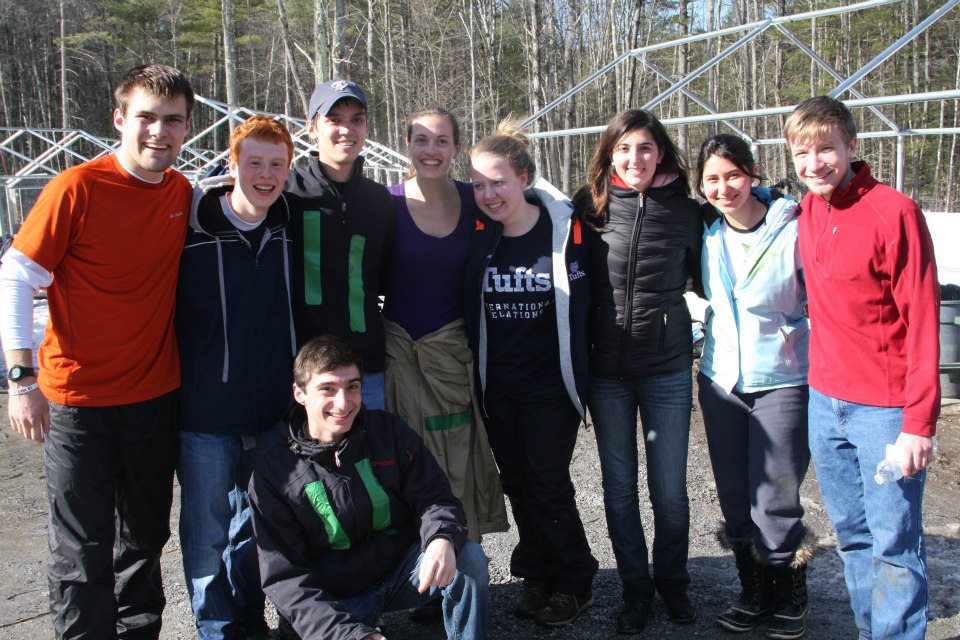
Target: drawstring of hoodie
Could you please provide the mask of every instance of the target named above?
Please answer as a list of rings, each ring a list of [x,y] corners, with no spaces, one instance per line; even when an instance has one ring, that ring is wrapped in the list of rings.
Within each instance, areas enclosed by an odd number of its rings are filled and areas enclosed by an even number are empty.
[[[227,326],[227,310],[225,292],[225,282],[221,241],[219,237],[215,237],[217,251],[218,267],[219,289],[221,306],[224,346],[224,354],[222,376],[222,383],[228,383],[229,359],[229,346]]]
[[[283,250],[283,257],[284,273],[288,306],[289,324],[289,328],[291,343],[291,355],[294,359],[297,353],[295,328],[292,307],[292,302],[288,251],[286,231],[286,225],[281,230],[281,234]],[[281,199],[286,207],[287,205],[285,197],[281,195]]]

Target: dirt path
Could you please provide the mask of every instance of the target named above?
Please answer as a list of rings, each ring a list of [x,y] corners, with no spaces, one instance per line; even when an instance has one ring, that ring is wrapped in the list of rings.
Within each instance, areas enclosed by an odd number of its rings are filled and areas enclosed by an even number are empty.
[[[47,605],[45,570],[46,544],[46,500],[41,447],[20,438],[7,427],[6,396],[1,396],[0,439],[0,638],[31,640],[54,637]],[[513,618],[505,612],[519,590],[508,574],[508,558],[514,539],[511,533],[486,537],[483,545],[491,559],[493,605],[491,610],[490,637],[494,639],[535,638],[577,639],[617,637],[613,621],[619,606],[619,583],[604,521],[599,467],[593,430],[581,431],[573,469],[580,508],[595,555],[602,568],[595,583],[595,606],[569,628],[550,631]],[[734,637],[717,629],[712,620],[735,596],[737,589],[733,558],[720,548],[713,535],[720,517],[714,490],[700,414],[694,410],[688,470],[692,519],[690,549],[691,596],[699,611],[699,621],[684,628],[666,622],[658,608],[645,636],[654,638],[696,638],[729,640]],[[960,404],[945,409],[939,425],[940,456],[929,473],[925,497],[925,515],[931,595],[929,640],[960,639]],[[847,639],[857,637],[843,582],[841,563],[832,548],[834,539],[811,471],[802,489],[808,524],[818,534],[820,550],[809,572],[811,610],[809,638],[813,640]],[[168,601],[161,638],[168,640],[193,638],[193,625],[182,575],[178,542],[174,534],[164,553],[164,578]],[[441,625],[414,626],[401,613],[386,616],[390,639],[443,638]],[[765,638],[760,629],[737,637],[747,640]],[[652,520],[648,507],[643,516],[648,528]],[[175,531],[178,511],[175,505],[171,528]]]

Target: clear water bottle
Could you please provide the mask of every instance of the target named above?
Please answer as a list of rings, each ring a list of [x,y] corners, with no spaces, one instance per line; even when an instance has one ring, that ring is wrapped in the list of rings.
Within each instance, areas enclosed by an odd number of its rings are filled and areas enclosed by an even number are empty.
[[[887,483],[899,481],[903,476],[902,466],[898,460],[898,450],[895,444],[887,444],[885,452],[885,458],[878,465],[874,479],[877,484],[882,485]]]

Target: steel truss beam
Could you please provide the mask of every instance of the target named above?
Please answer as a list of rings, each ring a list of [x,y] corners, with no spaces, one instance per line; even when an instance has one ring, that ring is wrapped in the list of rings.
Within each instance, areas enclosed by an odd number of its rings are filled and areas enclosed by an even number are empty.
[[[51,177],[59,173],[68,162],[79,163],[110,153],[119,146],[119,140],[97,137],[78,129],[13,128],[0,126],[0,158],[8,154],[0,170],[0,183],[13,187],[25,177]],[[194,133],[184,142],[175,168],[192,179],[200,177],[217,164],[225,164],[230,150],[213,149],[213,141],[218,132],[223,140],[228,138],[231,124],[237,124],[254,114],[268,115],[280,121],[291,131],[294,144],[294,162],[306,158],[317,149],[307,135],[304,120],[273,113],[255,111],[244,107],[237,107],[196,95],[195,111],[198,106],[214,112],[214,123]],[[373,173],[403,175],[410,163],[405,156],[377,142],[368,140],[362,152],[366,159],[365,168]],[[16,160],[14,167],[5,164],[10,159]]]
[[[5,215],[0,216],[0,234],[14,233],[43,184],[68,166],[90,160],[112,152],[119,146],[119,140],[98,137],[78,129],[0,127],[0,186],[5,192],[4,205]],[[212,124],[194,133],[182,146],[175,168],[195,181],[218,165],[225,165],[230,151],[216,148],[215,140],[229,139],[230,127],[257,113],[270,116],[282,122],[291,132],[294,145],[294,161],[301,161],[317,150],[306,132],[306,120],[273,113],[259,112],[243,107],[233,106],[196,95],[195,113],[198,108],[213,111]],[[395,183],[407,173],[409,161],[405,156],[377,142],[368,140],[362,152],[366,160],[364,169],[377,181]]]
[[[669,83],[668,87],[643,105],[646,110],[660,104],[676,93],[681,92],[707,113],[681,118],[661,118],[664,125],[675,126],[712,122],[719,122],[755,146],[784,143],[783,138],[759,139],[752,137],[737,121],[789,114],[796,106],[725,112],[689,87],[693,82],[751,41],[766,33],[778,34],[806,55],[838,83],[828,94],[834,98],[849,93],[853,99],[843,101],[850,107],[863,107],[869,109],[884,127],[880,131],[861,131],[857,136],[864,139],[894,137],[898,138],[897,188],[903,190],[904,138],[931,135],[955,135],[959,132],[953,128],[908,128],[899,124],[879,107],[926,101],[957,100],[960,96],[960,91],[944,91],[894,95],[877,98],[866,95],[856,87],[860,81],[959,4],[960,0],[949,0],[852,75],[845,77],[788,28],[788,24],[862,11],[896,3],[904,0],[868,0],[860,3],[771,18],[703,33],[691,35],[626,51],[588,76],[576,85],[521,122],[520,126],[526,128],[626,61],[634,58]],[[689,44],[719,40],[728,36],[738,36],[737,40],[682,78],[675,78],[650,59],[648,54]],[[558,130],[532,132],[527,134],[530,138],[551,138],[600,133],[605,129],[605,125]]]

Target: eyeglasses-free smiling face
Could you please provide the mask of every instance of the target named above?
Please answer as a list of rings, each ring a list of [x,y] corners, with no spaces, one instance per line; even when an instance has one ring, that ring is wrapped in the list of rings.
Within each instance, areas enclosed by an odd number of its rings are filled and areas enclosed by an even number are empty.
[[[741,210],[750,200],[750,190],[754,179],[733,162],[718,155],[711,155],[703,165],[702,185],[705,197],[717,210],[726,215],[732,215]]]
[[[635,190],[641,193],[645,192],[653,182],[657,167],[662,159],[663,155],[663,150],[659,148],[651,132],[644,128],[631,130],[619,140],[614,147],[611,158],[611,163],[617,176],[626,184]]]
[[[476,201],[481,210],[492,219],[508,227],[515,218],[522,215],[526,202],[523,193],[528,181],[528,173],[524,171],[518,174],[505,158],[487,154],[471,155],[470,170]]]
[[[349,99],[343,99],[336,103],[326,115],[317,115],[307,126],[308,133],[318,147],[319,160],[340,172],[349,172],[362,150],[368,134],[366,110],[359,102]]]
[[[361,374],[355,364],[321,373],[313,373],[305,388],[294,385],[294,399],[306,408],[309,435],[322,442],[331,442],[338,441],[350,431],[361,407]]]
[[[416,119],[411,125],[411,132],[408,144],[408,153],[415,167],[417,175],[425,178],[444,177],[448,176],[451,164],[460,150],[454,141],[453,126],[449,119],[441,115],[431,114]]]
[[[828,134],[814,140],[792,140],[789,146],[797,175],[810,191],[828,201],[836,189],[848,183],[852,176],[850,165],[856,146],[856,138],[847,142],[838,126],[833,126]]]
[[[184,95],[177,95],[172,98],[162,98],[151,94],[141,88],[137,88],[128,99],[125,113],[115,108],[113,123],[121,135],[121,143],[117,153],[123,165],[143,179],[154,182],[162,179],[164,171],[175,162],[189,127],[186,102]]]
[[[240,142],[238,159],[231,158],[228,165],[230,175],[235,179],[235,187],[230,197],[231,206],[238,217],[248,222],[254,222],[265,217],[270,206],[279,198],[290,171],[290,161],[288,147],[283,143],[277,143],[248,136]]]

